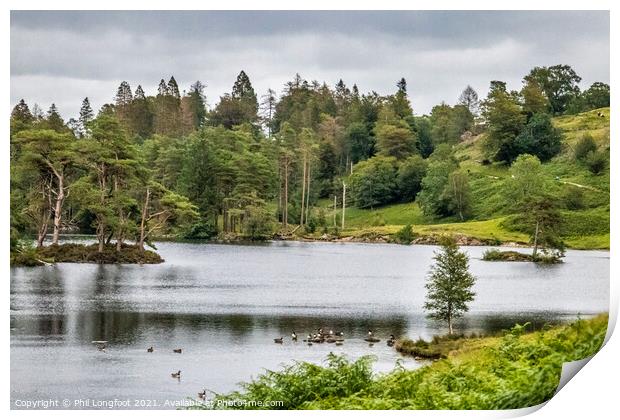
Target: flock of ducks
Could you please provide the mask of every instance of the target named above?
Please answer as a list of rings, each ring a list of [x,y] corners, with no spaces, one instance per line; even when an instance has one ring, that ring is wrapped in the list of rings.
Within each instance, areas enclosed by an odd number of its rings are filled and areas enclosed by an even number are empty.
[[[307,338],[302,340],[309,346],[311,346],[315,343],[333,343],[337,346],[340,346],[344,344],[344,334],[342,331],[336,332],[329,330],[329,332],[325,333],[322,328],[318,328],[317,333],[307,335]],[[371,344],[369,345],[382,341],[375,337],[372,330],[368,330],[368,335],[363,339]],[[92,341],[96,346],[99,351],[105,352],[107,347],[107,341]],[[396,341],[395,337],[392,333],[387,340],[387,346],[392,347]],[[176,372],[171,373],[172,378],[180,380],[181,378],[181,369]],[[198,398],[204,401],[206,398],[206,388],[203,391],[198,393]],[[291,334],[291,340],[294,342],[298,342],[298,337],[294,330]],[[283,336],[278,338],[274,338],[274,342],[277,344],[283,344],[284,340]],[[182,348],[177,348],[172,350],[174,353],[181,354],[182,352]],[[154,347],[151,346],[145,350],[149,353],[154,353]]]
[[[312,346],[315,343],[333,343],[338,346],[344,345],[344,334],[342,331],[338,332],[334,332],[333,330],[329,330],[329,332],[325,333],[322,328],[318,328],[317,333],[307,335],[307,338],[303,340],[308,346]],[[371,345],[381,341],[380,339],[375,337],[372,330],[368,330],[367,337],[363,339],[371,344]],[[387,346],[392,347],[396,340],[395,336],[391,334],[386,342]],[[291,334],[291,342],[298,342],[298,336],[294,330]],[[273,338],[275,344],[284,344],[284,337]]]

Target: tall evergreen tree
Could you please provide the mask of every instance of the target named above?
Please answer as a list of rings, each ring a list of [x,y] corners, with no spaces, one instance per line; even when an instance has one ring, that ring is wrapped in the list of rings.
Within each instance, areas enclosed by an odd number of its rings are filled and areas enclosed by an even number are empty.
[[[175,76],[171,76],[168,83],[168,95],[178,99],[180,98],[180,94],[178,85],[174,77]]]
[[[45,125],[50,129],[59,132],[65,131],[66,129],[64,121],[60,115],[56,106],[53,102],[47,113],[46,117],[46,121]]]
[[[88,97],[83,100],[80,110],[78,122],[79,137],[88,137],[90,133],[89,124],[94,118],[94,113],[91,107]]]

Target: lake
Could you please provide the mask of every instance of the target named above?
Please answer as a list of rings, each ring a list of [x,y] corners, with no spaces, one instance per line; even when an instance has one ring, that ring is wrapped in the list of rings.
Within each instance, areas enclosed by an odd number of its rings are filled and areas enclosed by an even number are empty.
[[[54,266],[11,269],[10,299],[11,355],[11,407],[17,409],[22,400],[69,399],[73,409],[75,399],[111,400],[116,399],[144,400],[164,409],[163,402],[193,398],[204,388],[222,393],[236,389],[238,383],[295,360],[322,362],[330,352],[343,353],[352,358],[368,354],[377,356],[376,371],[390,371],[402,357],[384,343],[389,335],[427,338],[447,332],[444,325],[427,319],[422,309],[425,293],[424,282],[436,247],[381,244],[279,242],[257,245],[228,245],[158,242],[158,251],[166,261],[159,265],[58,264]],[[493,332],[528,321],[541,325],[609,311],[609,251],[568,251],[563,264],[548,266],[511,262],[485,262],[480,259],[485,247],[463,247],[471,257],[470,270],[478,279],[470,312],[456,324],[457,332]],[[319,328],[345,332],[344,346],[324,343],[308,346],[300,339]],[[362,340],[370,327],[382,341],[372,346]],[[108,340],[107,351],[98,351],[92,340]],[[403,365],[413,369],[422,363],[404,357]],[[294,344],[289,337],[292,330],[298,333],[300,341]],[[177,369],[183,372],[180,380],[170,377]],[[275,344],[273,338],[284,336],[284,344]],[[183,348],[182,354],[173,353],[172,348]],[[151,345],[155,352],[146,353]]]

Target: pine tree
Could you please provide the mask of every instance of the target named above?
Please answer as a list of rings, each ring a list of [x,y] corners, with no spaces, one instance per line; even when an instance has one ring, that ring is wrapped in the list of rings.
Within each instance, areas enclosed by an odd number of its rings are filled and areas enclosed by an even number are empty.
[[[94,119],[94,113],[91,107],[88,97],[83,100],[80,112],[77,128],[78,128],[78,134],[80,138],[84,137],[88,137],[90,135],[90,131],[88,127],[89,123]]]
[[[11,118],[18,121],[23,123],[28,124],[33,121],[34,117],[30,111],[28,106],[24,100],[25,99],[21,99],[17,105],[13,109],[11,113]]]
[[[55,104],[53,102],[48,111],[46,119],[46,126],[51,129],[58,132],[64,131],[65,127],[64,121],[60,115]]]
[[[117,107],[122,107],[130,104],[132,100],[132,94],[130,86],[128,82],[122,81],[117,91],[115,99],[115,104]]]
[[[206,118],[206,100],[204,92],[205,85],[203,85],[199,80],[190,86],[190,91],[188,95],[189,103],[188,112],[189,110],[189,120],[191,125],[191,129],[194,130],[200,128],[203,124]]]
[[[454,238],[448,237],[443,240],[440,252],[436,252],[434,257],[435,263],[431,268],[426,286],[427,292],[424,308],[429,312],[429,317],[448,323],[449,334],[453,335],[453,321],[469,310],[467,303],[474,300],[475,294],[472,290],[476,279],[469,271],[469,257],[459,249]]]
[[[234,99],[251,98],[256,99],[256,95],[253,88],[249,78],[245,72],[241,70],[233,86],[231,95]]]
[[[135,92],[134,99],[139,100],[145,99],[145,94],[141,85],[138,85]]]
[[[178,99],[180,98],[179,87],[173,75],[169,80],[168,85],[168,95]]]
[[[165,96],[169,94],[168,87],[164,79],[161,79],[158,88],[158,96]]]

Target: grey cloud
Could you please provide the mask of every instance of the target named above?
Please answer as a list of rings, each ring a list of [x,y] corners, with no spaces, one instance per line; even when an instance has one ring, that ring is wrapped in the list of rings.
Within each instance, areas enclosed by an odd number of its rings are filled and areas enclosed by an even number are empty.
[[[483,96],[491,79],[503,79],[517,89],[523,76],[534,65],[571,64],[584,79],[584,87],[596,80],[609,82],[609,14],[605,12],[139,12],[56,12],[11,12],[11,100],[14,104],[20,98],[46,106],[55,101],[66,118],[76,114],[82,98],[87,95],[97,107],[110,101],[120,80],[128,80],[133,88],[140,84],[152,93],[159,79],[173,74],[183,88],[199,78],[207,84],[208,101],[212,104],[230,88],[238,71],[244,68],[258,91],[263,92],[269,87],[278,89],[298,71],[305,78],[333,84],[341,77],[349,84],[357,83],[362,91],[393,92],[397,78],[407,77],[412,102],[417,113],[428,112],[433,105],[442,101],[453,102],[466,84],[472,84]]]

